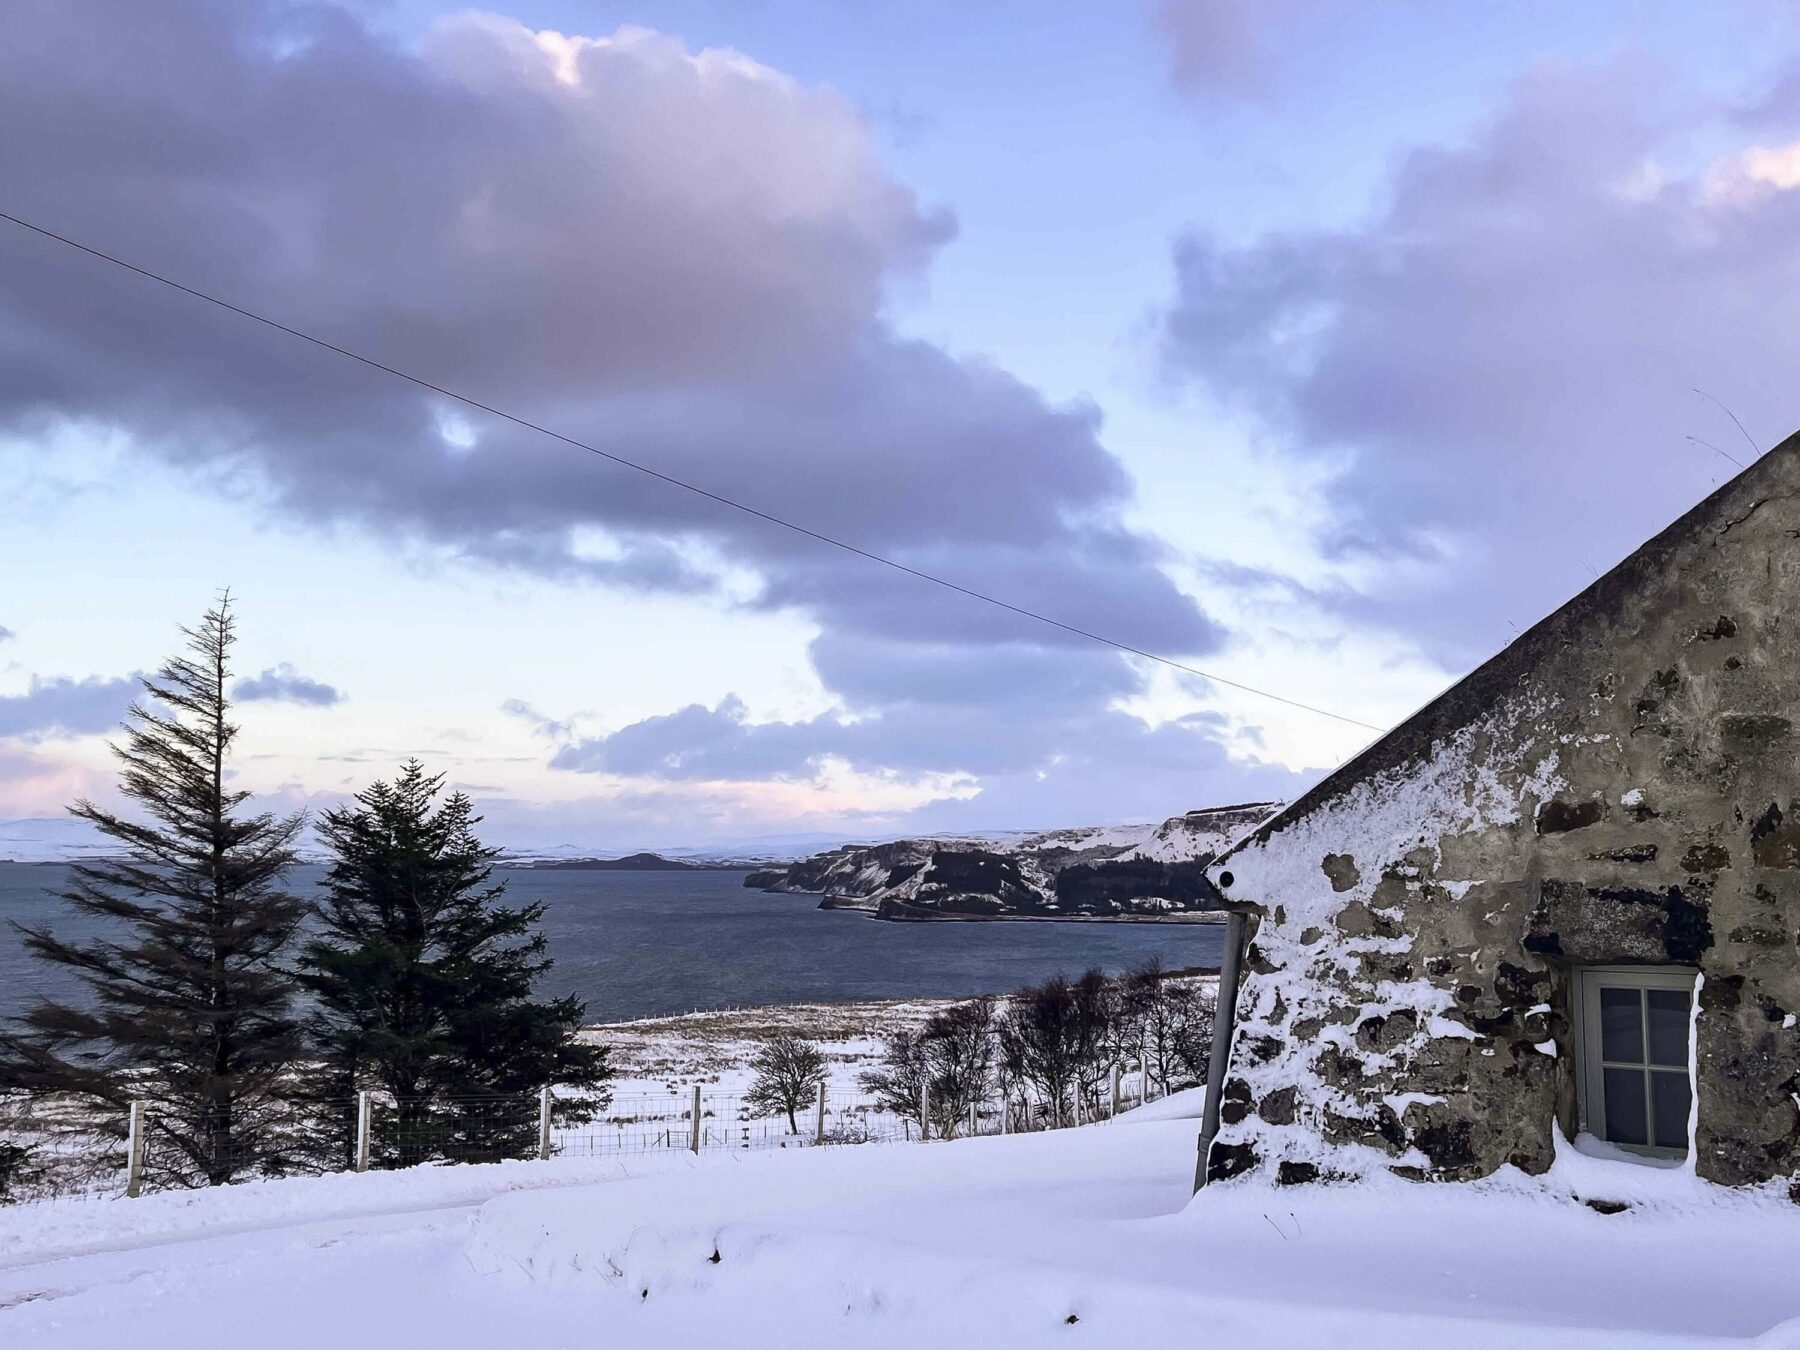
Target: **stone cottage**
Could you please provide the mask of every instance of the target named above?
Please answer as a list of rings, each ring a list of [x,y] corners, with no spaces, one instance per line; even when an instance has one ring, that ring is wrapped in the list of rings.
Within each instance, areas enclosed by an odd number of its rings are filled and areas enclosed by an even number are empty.
[[[1791,1176],[1800,1168],[1800,522],[1800,434],[1767,454],[1479,669],[1236,843],[1208,872],[1243,939],[1232,1037],[1229,998],[1220,1001],[1229,1053],[1213,1083],[1200,1177],[1215,1180],[1262,1168],[1291,1183],[1385,1169],[1412,1179],[1478,1178],[1510,1163],[1532,1174],[1550,1167],[1560,1137],[1617,1158],[1689,1159],[1702,1178],[1733,1185]]]

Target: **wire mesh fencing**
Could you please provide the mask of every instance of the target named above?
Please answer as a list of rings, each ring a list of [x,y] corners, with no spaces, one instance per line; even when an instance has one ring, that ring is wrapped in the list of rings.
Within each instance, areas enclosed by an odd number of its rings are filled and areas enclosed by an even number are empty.
[[[0,1098],[0,1202],[112,1196],[266,1178],[534,1159],[623,1157],[661,1153],[763,1152],[1036,1132],[1104,1121],[1158,1096],[1158,1084],[1141,1066],[1128,1063],[1089,1081],[1069,1084],[1061,1095],[1017,1087],[970,1101],[933,1100],[928,1087],[914,1098],[825,1087],[784,1102],[703,1085],[662,1093],[518,1093],[419,1098],[364,1092],[353,1098],[290,1100],[241,1106],[232,1112],[182,1110],[142,1101],[123,1113],[54,1099]]]
[[[124,1162],[124,1142],[66,1103],[19,1094],[0,1098],[0,1202],[97,1197],[117,1190],[116,1181]]]
[[[897,1141],[918,1137],[918,1127],[867,1095],[832,1090],[796,1098],[791,1110],[754,1100],[748,1094],[704,1091],[669,1094],[635,1094],[617,1097],[588,1123],[554,1130],[552,1148],[556,1156],[588,1157],[668,1152],[760,1151]]]
[[[433,1162],[490,1163],[538,1156],[541,1100],[536,1093],[431,1099],[390,1099],[371,1102],[367,1167],[382,1169],[405,1168]]]

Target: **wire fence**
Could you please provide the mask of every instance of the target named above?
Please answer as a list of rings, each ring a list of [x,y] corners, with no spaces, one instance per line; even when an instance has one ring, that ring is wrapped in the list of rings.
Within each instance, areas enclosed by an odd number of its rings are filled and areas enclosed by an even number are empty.
[[[821,1086],[793,1102],[791,1111],[745,1093],[694,1088],[666,1093],[595,1094],[539,1092],[468,1097],[400,1098],[365,1092],[352,1099],[286,1101],[239,1107],[228,1121],[196,1119],[145,1101],[113,1113],[58,1099],[0,1098],[0,1200],[95,1199],[261,1178],[532,1159],[625,1157],[661,1153],[712,1154],[926,1141],[1066,1128],[1106,1120],[1155,1098],[1158,1086],[1136,1064],[1122,1064],[1101,1081],[1080,1086],[1054,1104],[1023,1088],[965,1103],[932,1100],[928,1089],[916,1101]]]

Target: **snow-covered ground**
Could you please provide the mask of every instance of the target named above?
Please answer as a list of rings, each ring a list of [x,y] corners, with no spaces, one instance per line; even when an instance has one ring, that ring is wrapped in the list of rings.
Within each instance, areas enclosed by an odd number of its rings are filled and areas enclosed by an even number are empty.
[[[857,1076],[876,1062],[883,1038],[897,1030],[916,1027],[934,1012],[959,1002],[952,998],[774,1005],[702,1012],[594,1026],[586,1034],[612,1048],[614,1099],[681,1093],[697,1083],[709,1092],[743,1093],[754,1077],[749,1064],[763,1038],[788,1030],[815,1043],[826,1060],[829,1090],[834,1093],[858,1091]]]
[[[1048,1134],[785,1153],[512,1164],[250,1184],[221,1191],[0,1210],[0,1343],[13,1350],[131,1345],[139,1349],[430,1345],[436,1350],[586,1347],[1041,1347],[1059,1344],[1260,1347],[1702,1346],[1755,1337],[1763,1347],[1800,1347],[1799,1210],[1781,1195],[1726,1193],[1672,1172],[1567,1155],[1548,1179],[1421,1187],[1398,1181],[1334,1188],[1225,1184],[1190,1198],[1197,1093],[1184,1095],[1106,1124]],[[1582,1199],[1627,1201],[1625,1213],[1599,1214]]]
[[[701,1089],[702,1148],[748,1149],[805,1147],[814,1141],[812,1108],[803,1111],[804,1127],[795,1135],[782,1117],[766,1115],[746,1099],[755,1077],[752,1061],[765,1037],[786,1030],[812,1040],[825,1060],[827,1097],[825,1129],[832,1139],[907,1139],[912,1128],[862,1088],[858,1076],[878,1062],[884,1037],[899,1029],[916,1026],[957,999],[920,999],[849,1003],[789,1004],[704,1012],[594,1026],[585,1034],[612,1048],[611,1105],[596,1120],[556,1131],[556,1151],[566,1155],[638,1154],[684,1148],[690,1140],[694,1087]]]

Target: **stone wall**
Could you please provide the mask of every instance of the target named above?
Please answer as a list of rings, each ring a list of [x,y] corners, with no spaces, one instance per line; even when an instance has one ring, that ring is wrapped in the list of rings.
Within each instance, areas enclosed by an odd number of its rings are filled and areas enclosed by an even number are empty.
[[[1699,967],[1697,1168],[1702,1177],[1734,1184],[1793,1174],[1800,1157],[1800,745],[1800,443],[1789,441],[1221,861],[1212,874],[1228,898],[1257,910],[1212,1175],[1266,1167],[1288,1182],[1385,1168],[1417,1179],[1471,1179],[1510,1163],[1535,1174],[1551,1165],[1553,1128],[1574,1129],[1570,968],[1577,963],[1677,963]]]

